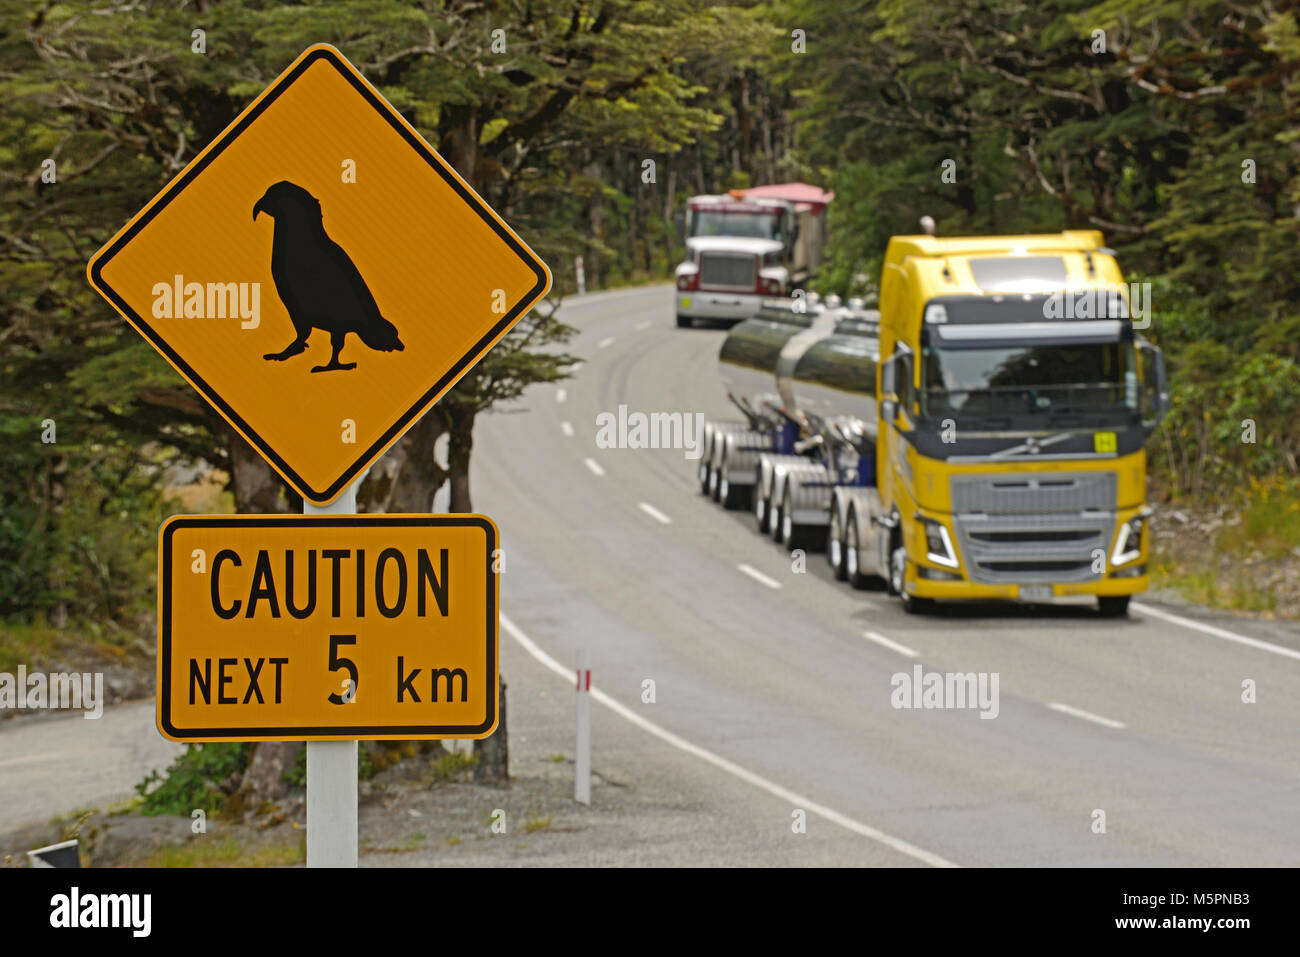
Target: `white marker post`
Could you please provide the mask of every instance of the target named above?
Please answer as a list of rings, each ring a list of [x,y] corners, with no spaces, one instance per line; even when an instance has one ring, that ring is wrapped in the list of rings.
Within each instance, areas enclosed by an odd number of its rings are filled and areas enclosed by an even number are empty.
[[[576,749],[575,802],[590,805],[591,779],[590,681],[589,654],[586,649],[578,649],[576,657],[577,666],[576,723]]]
[[[358,867],[358,740],[306,742],[307,867]],[[333,502],[325,506],[316,506],[304,501],[303,515],[356,514],[356,495],[361,479],[357,480]]]
[[[585,276],[583,258],[582,256],[575,257],[576,281],[579,295],[585,294]]]

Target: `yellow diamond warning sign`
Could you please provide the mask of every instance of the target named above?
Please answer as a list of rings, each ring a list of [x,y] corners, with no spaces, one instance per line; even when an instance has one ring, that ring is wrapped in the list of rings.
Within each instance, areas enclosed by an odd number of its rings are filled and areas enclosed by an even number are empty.
[[[307,500],[330,503],[489,350],[550,288],[547,267],[336,49],[323,45],[309,48],[88,263],[89,281]]]
[[[165,737],[183,741],[480,738],[490,735],[498,721],[498,626],[497,529],[490,519],[475,515],[396,515],[278,516],[174,516],[160,531],[157,725]]]

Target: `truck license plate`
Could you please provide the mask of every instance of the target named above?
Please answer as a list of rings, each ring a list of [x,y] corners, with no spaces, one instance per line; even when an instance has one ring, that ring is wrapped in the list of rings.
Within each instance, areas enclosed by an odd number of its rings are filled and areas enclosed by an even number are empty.
[[[1045,601],[1050,600],[1053,596],[1053,590],[1051,585],[1022,585],[1019,589],[1019,598],[1023,601]]]

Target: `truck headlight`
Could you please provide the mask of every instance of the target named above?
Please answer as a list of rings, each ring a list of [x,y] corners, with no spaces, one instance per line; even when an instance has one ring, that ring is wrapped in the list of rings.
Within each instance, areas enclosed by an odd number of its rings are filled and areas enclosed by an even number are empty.
[[[945,526],[941,523],[928,519],[921,519],[921,524],[924,532],[927,550],[926,558],[937,564],[952,568],[958,568],[958,563],[952,543]]]
[[[1144,517],[1140,515],[1124,523],[1121,527],[1111,557],[1111,563],[1113,567],[1129,563],[1137,559],[1141,554],[1141,544],[1144,525]]]

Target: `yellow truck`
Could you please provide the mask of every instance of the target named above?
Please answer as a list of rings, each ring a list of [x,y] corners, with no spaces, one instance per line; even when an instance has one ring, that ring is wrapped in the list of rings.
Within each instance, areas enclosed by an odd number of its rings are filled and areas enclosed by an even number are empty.
[[[1146,438],[1167,411],[1166,374],[1162,354],[1139,335],[1150,317],[1150,294],[1126,285],[1113,255],[1097,231],[1068,231],[1057,234],[992,237],[895,236],[887,247],[877,310],[835,300],[769,301],[757,315],[733,328],[719,354],[722,382],[745,421],[706,424],[699,477],[701,489],[729,509],[751,503],[760,530],[790,548],[826,548],[833,575],[860,588],[877,579],[913,613],[940,599],[1003,599],[1033,602],[1078,595],[1096,595],[1101,615],[1125,615],[1130,596],[1147,588]]]
[[[1146,438],[1168,409],[1163,356],[1134,330],[1149,323],[1150,297],[1127,287],[1114,257],[1097,231],[1069,231],[1053,235],[963,238],[894,236],[887,249],[880,291],[879,411],[877,473],[879,562],[889,587],[912,611],[941,598],[1039,600],[1068,595],[1096,595],[1102,614],[1123,615],[1131,595],[1147,589]]]

